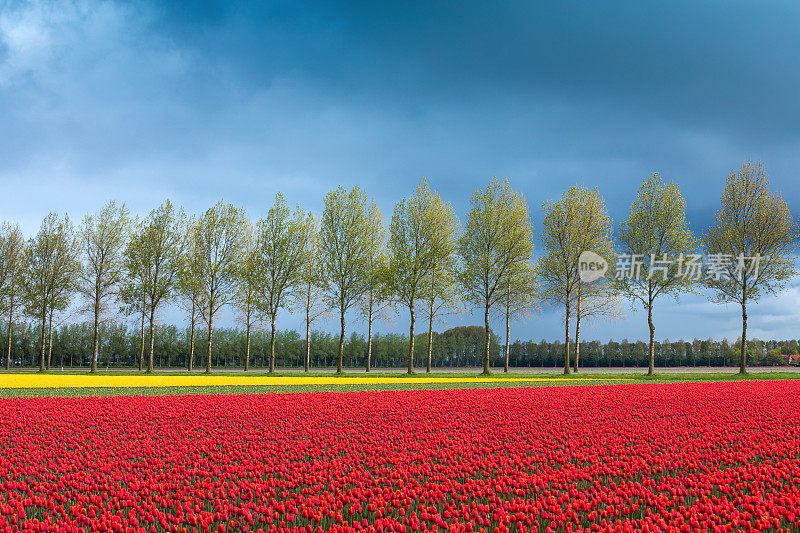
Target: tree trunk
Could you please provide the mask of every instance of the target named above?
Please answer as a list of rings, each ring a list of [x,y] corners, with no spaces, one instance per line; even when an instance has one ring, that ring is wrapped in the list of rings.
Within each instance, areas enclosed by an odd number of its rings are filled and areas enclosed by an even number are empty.
[[[190,373],[193,369],[193,359],[195,343],[196,312],[194,301],[192,304],[192,311],[190,327],[189,351],[187,368]]]
[[[94,308],[94,322],[93,335],[92,354],[90,368],[90,373],[94,373],[97,371],[97,367],[99,355],[99,312],[100,304],[99,291],[95,297]]]
[[[139,363],[139,369],[141,372],[144,368],[144,363],[145,341],[145,322],[146,314],[144,302],[142,304],[141,329],[141,345]]]
[[[276,315],[273,313],[271,316],[271,331],[270,350],[269,371],[270,373],[274,372],[275,364],[275,344],[276,324],[275,326],[276,319]]]
[[[570,297],[566,298],[565,311],[565,328],[564,365],[564,374],[566,375],[570,374],[570,348],[569,329],[570,309],[569,298]]]
[[[211,350],[212,344],[213,322],[213,318],[211,314],[211,310],[209,309],[208,331],[207,348],[206,368],[205,372],[210,374],[211,370]]]
[[[504,371],[506,374],[509,370],[510,354],[510,308],[507,304],[506,309],[505,323],[506,329],[505,357],[504,366]]]
[[[655,329],[652,317],[652,302],[648,306],[648,315],[649,337],[649,364],[648,375],[654,375],[654,335]]]
[[[740,363],[739,374],[746,374],[746,347],[747,319],[746,302],[743,302],[742,307],[742,336],[740,350]]]
[[[368,321],[368,339],[366,361],[365,368],[365,372],[370,372],[371,362],[372,340],[373,311],[373,302],[374,301],[370,300],[369,308]]]
[[[580,346],[580,329],[581,317],[579,313],[576,313],[575,346],[575,356],[573,364],[573,372],[578,374],[579,370]]]
[[[343,303],[340,308],[340,313],[341,331],[338,350],[337,363],[337,374],[343,373],[343,355],[345,336],[345,310]]]
[[[248,312],[246,331],[246,349],[244,365],[244,371],[248,371],[249,369],[250,350],[251,342],[251,327],[250,318]]]
[[[42,310],[41,319],[41,336],[40,365],[39,371],[42,372],[45,370],[45,360],[46,338],[46,320],[47,316],[46,307],[46,303]]]
[[[154,355],[154,315],[155,311],[154,306],[151,310],[149,318],[149,352],[147,368],[147,373],[152,373],[154,369],[153,365]]]
[[[433,309],[431,306],[429,318],[428,340],[428,344],[426,366],[426,372],[429,373],[431,372],[432,350],[432,345],[433,341],[432,337],[433,329]]]
[[[413,374],[414,365],[414,347],[415,341],[414,337],[415,319],[415,314],[414,303],[412,299],[409,306],[410,312],[410,335],[409,346],[408,361],[408,365],[407,374]]]
[[[52,354],[52,335],[53,337],[52,328],[53,312],[52,307],[49,314],[48,333],[48,349],[46,365],[46,369],[48,370],[50,369]]]
[[[487,375],[491,373],[490,368],[490,337],[489,314],[489,307],[488,302],[485,306],[485,324],[484,322],[485,330],[485,348],[483,370],[482,374]]]
[[[306,344],[305,365],[304,372],[308,372],[310,367],[310,358],[311,352],[310,337],[311,327],[310,310],[308,306],[306,309]]]
[[[582,286],[579,282],[577,291],[576,306],[575,313],[576,321],[575,351],[575,357],[573,363],[573,372],[578,374],[579,368],[580,346],[580,334],[581,312],[581,294]]]
[[[10,369],[11,360],[12,338],[13,308],[13,292],[9,298],[9,316],[7,330],[7,348],[5,366],[6,370]]]

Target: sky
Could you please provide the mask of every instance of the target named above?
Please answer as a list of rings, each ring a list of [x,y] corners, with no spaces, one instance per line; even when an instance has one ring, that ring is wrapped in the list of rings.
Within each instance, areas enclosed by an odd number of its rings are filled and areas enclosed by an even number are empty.
[[[800,4],[794,2],[682,1],[456,2],[304,2],[32,1],[0,0],[0,219],[18,222],[29,237],[49,211],[66,212],[76,221],[112,199],[123,202],[135,213],[145,214],[167,198],[196,214],[221,199],[244,206],[253,220],[265,214],[278,190],[291,202],[318,213],[325,193],[338,185],[363,187],[377,202],[388,221],[394,202],[411,191],[423,176],[464,218],[470,195],[493,176],[506,177],[527,200],[535,230],[541,228],[541,203],[556,199],[572,184],[599,188],[614,221],[624,220],[642,178],[654,171],[677,183],[685,197],[690,228],[700,234],[712,220],[726,175],[749,159],[764,161],[774,189],[781,192],[796,217],[800,192],[800,31]],[[740,310],[709,302],[704,294],[656,303],[656,338],[737,338],[740,330]],[[800,283],[796,279],[784,294],[763,299],[749,314],[750,337],[798,338]],[[627,319],[584,327],[585,338],[646,339],[646,316],[627,308]],[[552,340],[563,336],[559,310],[549,308],[513,328],[512,337]],[[482,322],[479,313],[450,319],[436,328]],[[406,331],[407,319],[403,312],[393,322],[376,326],[383,331]],[[284,315],[278,326],[300,327],[301,318]],[[166,310],[162,321],[180,322],[179,312]],[[335,332],[335,320],[321,326]],[[352,329],[366,329],[353,318]]]

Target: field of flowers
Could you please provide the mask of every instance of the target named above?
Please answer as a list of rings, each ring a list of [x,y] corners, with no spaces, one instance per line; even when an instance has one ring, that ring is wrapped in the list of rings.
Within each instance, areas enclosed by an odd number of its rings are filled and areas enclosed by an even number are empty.
[[[772,381],[377,392],[64,398],[13,398],[0,400],[0,530],[19,531],[359,531],[397,532],[438,531],[667,531],[798,530],[800,522],[800,381]]]
[[[337,376],[327,375],[258,375],[158,374],[151,375],[135,374],[109,374],[55,373],[0,373],[0,398],[54,396],[60,397],[95,396],[228,394],[253,394],[299,392],[342,392],[372,390],[454,389],[473,388],[522,387],[631,382],[635,377],[614,375],[570,377],[533,375],[525,376],[458,374],[446,376],[364,375]]]

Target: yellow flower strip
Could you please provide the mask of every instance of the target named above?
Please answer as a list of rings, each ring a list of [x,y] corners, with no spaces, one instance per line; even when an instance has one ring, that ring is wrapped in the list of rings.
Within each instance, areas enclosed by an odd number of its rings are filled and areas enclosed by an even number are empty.
[[[383,384],[406,383],[413,384],[436,383],[472,383],[517,382],[598,381],[622,381],[623,379],[594,378],[590,377],[570,378],[480,377],[327,377],[297,376],[231,376],[199,375],[195,376],[141,375],[129,376],[68,374],[64,375],[44,374],[0,374],[0,388],[99,388],[211,386],[302,385],[332,385]]]

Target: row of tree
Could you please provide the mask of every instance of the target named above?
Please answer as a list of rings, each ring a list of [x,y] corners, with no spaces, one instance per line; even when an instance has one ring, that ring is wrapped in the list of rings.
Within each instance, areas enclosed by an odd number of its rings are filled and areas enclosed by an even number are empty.
[[[484,314],[482,369],[488,374],[492,357],[491,314],[501,315],[505,321],[504,367],[507,371],[511,359],[510,324],[536,310],[542,301],[564,306],[564,373],[578,370],[581,352],[580,325],[587,319],[619,317],[623,297],[646,309],[650,334],[648,367],[652,374],[655,361],[653,307],[658,297],[709,287],[717,301],[741,303],[743,323],[742,340],[746,341],[747,305],[765,292],[777,293],[795,273],[794,254],[798,230],[782,198],[769,190],[763,165],[748,163],[728,176],[714,225],[698,240],[688,229],[684,200],[674,182],[664,183],[656,172],[644,180],[628,216],[614,236],[603,198],[596,189],[573,186],[557,201],[543,203],[542,255],[533,261],[534,238],[525,198],[497,178],[473,194],[463,229],[452,207],[422,180],[410,196],[396,203],[388,229],[376,204],[357,186],[350,190],[340,187],[328,193],[319,219],[297,207],[292,212],[280,192],[264,217],[252,224],[241,208],[221,202],[192,218],[166,201],[144,218],[131,217],[124,206],[111,201],[98,214],[85,216],[76,230],[67,216],[47,215],[36,235],[25,241],[18,226],[4,223],[0,229],[0,308],[8,319],[6,367],[12,357],[12,324],[20,312],[38,323],[40,371],[52,363],[53,324],[62,321],[75,301],[92,317],[91,372],[97,370],[103,326],[122,314],[139,319],[139,369],[154,370],[157,316],[169,302],[179,303],[186,311],[189,326],[187,368],[192,370],[199,323],[204,325],[205,371],[211,372],[215,320],[226,305],[234,308],[246,334],[241,366],[249,370],[253,330],[267,324],[270,332],[268,370],[275,370],[278,312],[296,310],[306,317],[304,369],[311,367],[312,325],[319,318],[333,314],[341,320],[336,362],[338,372],[344,369],[347,312],[358,308],[367,323],[366,370],[372,365],[373,322],[407,308],[410,326],[406,360],[409,373],[415,369],[417,315],[427,321],[426,369],[431,370],[434,346],[433,325],[447,314],[478,309]],[[642,257],[644,269],[656,258],[689,254],[699,250],[709,254],[762,256],[758,272],[696,280],[680,275],[673,264],[660,277],[608,279],[590,284],[580,280],[579,256],[588,250],[609,259],[620,253]],[[740,369],[745,372],[745,341],[740,344]],[[570,325],[575,323],[574,345],[571,350]]]
[[[727,366],[736,364],[738,357],[738,342],[693,339],[693,341],[655,342],[656,363],[661,366]],[[479,326],[466,326],[433,333],[432,342],[432,367],[471,367],[482,364],[484,347],[483,328]],[[586,367],[648,367],[648,345],[641,341],[630,342],[624,339],[619,342],[581,341],[582,364]],[[108,368],[123,368],[135,365],[139,356],[140,333],[123,323],[100,326],[100,354],[98,366]],[[57,369],[88,365],[93,334],[91,323],[62,324],[53,331],[53,365]],[[174,368],[186,365],[189,357],[189,330],[169,325],[157,327],[154,364],[156,368]],[[550,342],[543,339],[539,342],[516,340],[510,344],[510,365],[517,367],[555,367],[563,356],[563,344],[558,340]],[[224,368],[242,368],[247,338],[243,328],[219,328],[214,332],[215,342],[212,366]],[[798,354],[798,340],[764,341],[755,339],[747,342],[748,363],[754,365],[786,365],[788,360],[786,356]],[[407,344],[405,335],[394,333],[376,333],[372,340],[372,363],[378,368],[395,368],[405,364]],[[282,368],[300,368],[304,366],[305,341],[297,330],[278,330],[275,339],[275,366]],[[16,366],[34,365],[37,359],[38,328],[30,324],[18,324],[12,344],[12,363]],[[311,366],[328,369],[336,363],[339,336],[314,329],[311,333],[312,355]],[[365,367],[367,356],[367,337],[353,331],[345,344],[344,363],[350,368]],[[252,367],[265,368],[269,365],[271,338],[268,332],[257,330],[251,336]],[[490,363],[493,367],[504,366],[504,347],[497,336],[492,333],[490,344]],[[427,350],[428,337],[426,333],[415,336],[417,355],[422,356]]]
[[[574,370],[577,371],[581,352],[580,326],[583,319],[620,316],[619,299],[625,299],[646,312],[649,331],[648,372],[653,374],[656,354],[655,329],[653,312],[657,299],[666,296],[677,298],[681,293],[707,290],[713,302],[739,304],[742,315],[742,334],[738,344],[740,373],[746,372],[747,320],[748,304],[755,302],[765,293],[775,294],[784,289],[797,272],[795,263],[798,229],[783,198],[770,190],[763,164],[748,161],[738,170],[731,171],[726,180],[714,223],[697,239],[689,229],[685,209],[685,201],[674,181],[665,183],[656,172],[643,179],[627,219],[620,223],[615,236],[602,198],[596,190],[573,186],[556,202],[544,204],[544,230],[542,236],[544,252],[537,269],[543,288],[543,298],[562,305],[565,311],[564,372],[570,373],[570,321],[575,320]],[[648,275],[611,277],[595,283],[583,283],[579,274],[579,258],[584,251],[594,251],[612,263],[616,257],[639,258],[641,270]],[[733,259],[719,265],[714,275],[686,276],[685,265],[674,259],[688,257],[694,254]],[[740,269],[738,258],[760,258],[757,269]]]

